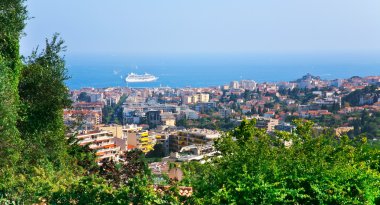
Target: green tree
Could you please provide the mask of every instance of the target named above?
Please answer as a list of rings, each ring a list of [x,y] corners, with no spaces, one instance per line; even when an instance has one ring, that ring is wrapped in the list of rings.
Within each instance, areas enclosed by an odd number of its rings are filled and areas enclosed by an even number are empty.
[[[79,139],[77,139],[76,135],[70,135],[68,138],[68,154],[72,157],[75,164],[79,166],[84,170],[87,175],[95,174],[99,172],[99,167],[97,163],[96,162],[96,152],[90,148],[88,144],[84,146],[79,145]]]
[[[106,179],[107,181],[115,187],[119,187],[126,183],[137,175],[143,175],[146,173],[150,174],[148,167],[144,154],[141,150],[134,149],[134,150],[125,153],[124,155],[120,156],[121,159],[119,163],[109,159],[105,159],[101,161],[101,165],[99,171],[99,175]]]
[[[18,126],[23,138],[28,145],[24,150],[24,154],[32,163],[36,163],[36,161],[45,158],[57,165],[61,165],[65,159],[67,152],[67,141],[65,138],[65,127],[63,123],[63,109],[71,105],[69,98],[69,93],[64,81],[68,79],[64,58],[60,55],[65,49],[63,40],[58,38],[58,34],[55,34],[51,41],[46,40],[46,46],[40,54],[36,49],[27,60],[24,68],[22,71],[19,86],[19,94],[22,108],[20,113],[21,119],[18,124]]]
[[[378,157],[380,152],[373,149],[368,149],[365,138],[361,137],[351,140],[346,136],[338,140],[328,132],[316,135],[312,130],[313,123],[306,121],[296,121],[297,128],[294,133],[278,132],[274,135],[269,135],[263,130],[254,127],[255,122],[244,120],[241,125],[225,135],[216,142],[216,147],[223,157],[215,158],[207,163],[185,167],[186,178],[185,183],[193,186],[195,192],[191,200],[196,204],[367,204],[374,204],[380,201],[380,175],[378,171]]]
[[[27,16],[25,7],[22,0],[2,0],[0,3],[0,116],[0,167],[3,169],[14,166],[20,157],[20,152],[22,149],[22,141],[20,138],[16,125],[18,118],[17,114],[19,101],[18,90],[19,77],[22,66],[19,51],[19,40],[22,34],[22,31],[25,25],[24,21],[26,20]]]
[[[78,101],[89,102],[91,101],[90,95],[89,97],[88,94],[85,92],[81,92],[78,97]]]

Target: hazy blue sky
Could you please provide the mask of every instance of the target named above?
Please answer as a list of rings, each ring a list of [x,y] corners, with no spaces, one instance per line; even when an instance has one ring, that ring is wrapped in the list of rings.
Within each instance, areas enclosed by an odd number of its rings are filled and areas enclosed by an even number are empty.
[[[29,20],[26,30],[27,36],[22,39],[22,52],[26,54],[38,44],[42,44],[45,37],[49,37],[55,32],[59,32],[65,40],[70,54],[98,54],[117,55],[140,54],[194,54],[211,53],[215,54],[242,53],[280,53],[297,52],[317,53],[332,52],[363,53],[380,51],[380,0],[374,0],[133,0],[110,0],[106,1],[94,0],[31,0],[27,2],[30,15],[33,19]]]

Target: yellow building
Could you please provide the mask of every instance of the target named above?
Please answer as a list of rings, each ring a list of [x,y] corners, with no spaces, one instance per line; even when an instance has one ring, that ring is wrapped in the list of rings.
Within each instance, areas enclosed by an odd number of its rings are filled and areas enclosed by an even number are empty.
[[[139,149],[146,153],[152,150],[155,144],[156,140],[154,135],[150,135],[148,131],[143,131],[142,128],[135,125],[129,125],[129,126],[123,129],[123,138],[127,140],[127,147]]]
[[[183,96],[182,99],[182,103],[185,104],[191,104],[192,102],[192,96]]]
[[[198,96],[199,102],[209,102],[209,94],[205,93],[202,93],[198,94],[199,98]]]
[[[205,93],[200,93],[192,95],[188,96],[188,95],[182,97],[182,103],[185,104],[194,104],[200,102],[209,102],[209,94]]]
[[[154,145],[156,140],[154,136],[150,136],[148,131],[138,131],[140,132],[132,133],[128,133],[127,139],[127,143],[129,147],[133,147],[139,149],[145,153],[149,152],[149,151],[153,150]]]

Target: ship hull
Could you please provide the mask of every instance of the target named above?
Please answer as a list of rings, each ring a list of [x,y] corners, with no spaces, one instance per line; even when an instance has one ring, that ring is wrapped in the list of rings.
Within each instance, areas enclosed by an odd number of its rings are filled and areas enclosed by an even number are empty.
[[[125,81],[129,83],[133,83],[146,82],[153,82],[157,80],[159,78],[157,77],[149,79],[130,79],[126,78]]]

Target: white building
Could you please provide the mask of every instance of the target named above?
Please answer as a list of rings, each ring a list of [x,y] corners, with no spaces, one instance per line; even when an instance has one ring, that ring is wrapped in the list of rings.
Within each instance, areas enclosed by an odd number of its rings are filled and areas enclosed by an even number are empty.
[[[246,90],[251,90],[251,91],[256,89],[256,87],[257,83],[255,81],[249,80],[241,80],[240,85],[240,87]]]
[[[238,89],[240,86],[238,81],[232,81],[230,84],[230,89]]]
[[[116,145],[115,139],[113,136],[112,132],[106,131],[93,131],[91,132],[86,132],[88,133],[78,135],[77,137],[79,141],[78,143],[82,146],[89,145],[89,148],[96,151],[97,160],[98,162],[102,160],[107,158],[111,159],[118,160],[118,156],[120,149],[120,147]]]

